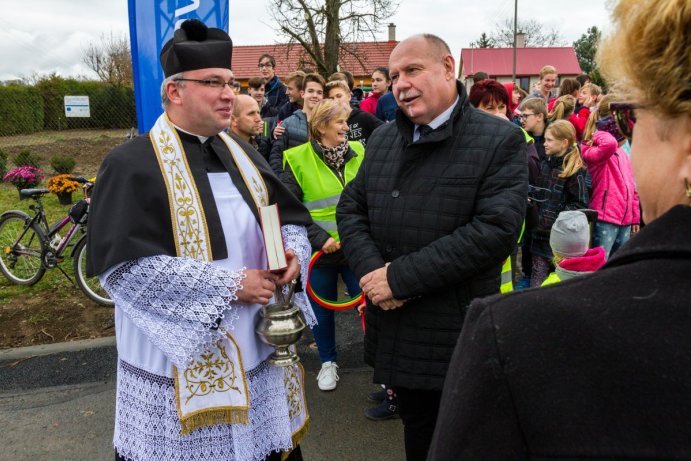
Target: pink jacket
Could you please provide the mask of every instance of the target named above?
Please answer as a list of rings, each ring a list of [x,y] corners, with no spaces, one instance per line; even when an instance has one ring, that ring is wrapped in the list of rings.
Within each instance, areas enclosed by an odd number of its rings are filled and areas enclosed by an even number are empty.
[[[640,224],[639,200],[634,181],[634,177],[629,157],[623,149],[619,148],[616,139],[609,133],[602,131],[596,131],[593,135],[592,147],[582,143],[582,156],[586,163],[592,179],[592,193],[589,207],[598,211],[598,220],[618,225]]]

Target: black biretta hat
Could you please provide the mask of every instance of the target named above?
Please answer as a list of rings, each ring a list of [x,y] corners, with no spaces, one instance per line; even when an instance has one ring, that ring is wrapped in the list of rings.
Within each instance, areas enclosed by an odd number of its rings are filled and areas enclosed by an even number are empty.
[[[232,41],[226,32],[217,28],[209,28],[202,22],[196,19],[189,19],[182,23],[180,29],[176,30],[173,37],[164,45],[160,55],[160,61],[166,78],[180,72],[205,68],[225,68],[230,69],[232,56]]]

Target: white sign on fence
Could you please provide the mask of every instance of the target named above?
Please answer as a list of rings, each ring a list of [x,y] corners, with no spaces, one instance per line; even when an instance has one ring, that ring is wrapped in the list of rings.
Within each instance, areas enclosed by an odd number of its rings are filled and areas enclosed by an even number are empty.
[[[65,113],[66,117],[90,117],[90,113],[89,96],[64,96],[64,101]]]

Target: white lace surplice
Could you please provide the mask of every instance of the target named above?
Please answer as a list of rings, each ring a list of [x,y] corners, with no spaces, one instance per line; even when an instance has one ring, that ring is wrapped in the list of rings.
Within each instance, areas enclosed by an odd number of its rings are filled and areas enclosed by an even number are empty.
[[[272,348],[262,343],[254,332],[260,306],[237,303],[235,294],[242,284],[242,269],[267,267],[259,225],[227,173],[210,173],[209,177],[222,224],[230,258],[210,263],[166,256],[140,258],[114,268],[101,276],[101,281],[115,301],[116,336],[119,356],[114,444],[119,454],[129,459],[202,460],[262,460],[272,451],[290,449],[292,445],[289,419],[282,370],[271,366],[265,361]],[[249,424],[222,424],[199,429],[181,437],[172,378],[172,364],[182,368],[189,364],[193,356],[225,332],[231,332],[242,351],[250,398]],[[282,230],[286,248],[294,251],[300,261],[303,285],[306,280],[311,248],[304,227],[285,225]],[[313,326],[316,321],[304,291],[296,294],[294,301],[303,311],[308,324]]]

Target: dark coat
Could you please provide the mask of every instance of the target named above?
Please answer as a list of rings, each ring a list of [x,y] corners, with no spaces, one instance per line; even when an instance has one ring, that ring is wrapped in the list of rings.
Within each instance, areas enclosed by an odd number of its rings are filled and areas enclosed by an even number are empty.
[[[280,81],[276,74],[270,81],[265,84],[266,91],[265,96],[267,99],[267,104],[271,107],[278,111],[289,99],[287,94],[285,85]]]
[[[91,200],[87,238],[88,257],[87,272],[91,275],[96,275],[119,263],[142,257],[161,255],[177,256],[169,200],[163,175],[148,132],[114,148],[106,157],[100,167]],[[228,258],[225,237],[208,176],[209,172],[228,172],[234,184],[259,223],[259,213],[254,201],[252,193],[244,182],[241,170],[235,163],[224,142],[218,136],[210,137],[203,144],[198,137],[178,131],[179,137],[204,210],[205,224],[208,231],[213,261]],[[308,225],[312,220],[308,212],[301,202],[297,200],[271,171],[268,164],[252,146],[231,133],[231,137],[241,146],[258,170],[268,190],[270,204],[277,203],[281,211],[282,224]]]
[[[650,224],[623,246],[600,271],[551,286],[477,301],[471,307],[449,369],[429,460],[613,459],[691,459],[691,305],[691,207],[677,206]]]
[[[366,314],[365,361],[375,367],[374,382],[416,389],[441,389],[449,361],[462,326],[466,306],[476,297],[498,292],[501,263],[515,247],[525,210],[527,186],[526,144],[522,132],[512,124],[471,107],[461,82],[457,86],[460,98],[449,121],[422,139],[412,143],[414,124],[400,112],[396,121],[379,127],[368,140],[365,159],[355,179],[346,186],[337,209],[338,229],[347,259],[358,278],[389,263],[387,279],[396,299],[409,299],[402,308],[386,311],[368,303]]]
[[[540,171],[536,183],[540,190],[535,196],[539,201],[535,205],[536,222],[532,232],[531,245],[530,249],[533,254],[551,259],[553,254],[549,241],[551,228],[561,211],[583,209],[588,208],[589,198],[587,183],[587,171],[584,167],[566,179],[560,177],[563,171],[563,157],[551,156],[547,155],[540,163]]]

